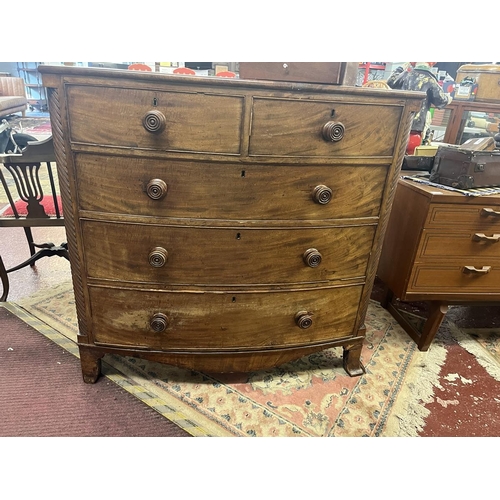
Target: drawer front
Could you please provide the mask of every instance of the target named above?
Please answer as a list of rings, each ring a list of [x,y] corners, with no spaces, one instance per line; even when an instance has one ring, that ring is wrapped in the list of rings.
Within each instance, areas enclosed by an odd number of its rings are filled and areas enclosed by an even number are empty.
[[[244,97],[201,93],[170,92],[140,89],[113,88],[88,86],[67,86],[67,93],[71,141],[80,143],[168,151],[182,151],[236,154],[240,154],[241,126],[244,104]],[[159,126],[160,131],[153,131]],[[146,119],[148,129],[144,124]]]
[[[454,294],[466,296],[473,294],[483,295],[491,300],[499,300],[490,294],[500,294],[500,265],[497,260],[478,258],[464,258],[462,262],[444,265],[441,263],[416,265],[413,270],[409,281],[408,292]],[[464,266],[475,266],[476,271],[472,270],[466,271]],[[483,268],[489,272],[480,272]]]
[[[500,231],[497,233],[477,231],[449,231],[445,233],[436,231],[424,230],[420,246],[418,252],[419,260],[433,260],[440,258],[448,260],[451,258],[462,257],[466,257],[472,260],[488,258],[489,260],[494,259],[500,259]]]
[[[376,226],[361,226],[337,228],[305,229],[260,229],[184,227],[97,222],[84,220],[82,226],[87,269],[89,277],[125,281],[151,282],[169,284],[218,284],[227,285],[296,283],[338,280],[355,278],[363,280]]]
[[[385,106],[378,104],[357,104],[328,101],[254,98],[249,153],[251,155],[286,156],[294,157],[377,156],[392,156],[393,154],[402,107],[396,106]],[[328,139],[332,134],[336,141]]]
[[[432,204],[429,209],[427,220],[425,226],[431,228],[439,226],[456,229],[480,229],[491,232],[500,232],[500,204],[498,199],[493,203],[485,197],[483,204],[476,205],[456,204]]]
[[[335,84],[341,84],[343,67],[348,63],[334,62],[293,62],[289,63],[277,62],[240,62],[239,69],[239,76],[243,79],[274,80],[281,81],[304,82]]]
[[[317,220],[343,218],[378,217],[388,166],[327,167],[238,165],[234,164],[212,164],[92,155],[75,155],[80,209],[86,210],[163,217],[182,217],[228,219],[310,219]],[[152,190],[158,198],[152,198],[147,194]],[[163,196],[158,185],[164,186]],[[332,191],[330,195],[321,185]]]
[[[182,293],[156,292],[90,287],[93,338],[97,344],[164,350],[173,349],[199,350],[204,349],[218,350],[244,348],[265,348],[298,345],[331,340],[352,335],[362,286],[354,286],[329,289],[264,293]],[[308,315],[313,322],[306,328],[301,328],[299,324],[305,327],[309,324]]]

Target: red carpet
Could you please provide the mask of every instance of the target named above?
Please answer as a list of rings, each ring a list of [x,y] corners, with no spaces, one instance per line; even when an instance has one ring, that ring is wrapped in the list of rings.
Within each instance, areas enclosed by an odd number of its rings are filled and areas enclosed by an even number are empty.
[[[56,215],[55,211],[54,200],[52,196],[44,196],[42,205],[43,205],[45,212],[48,216],[54,216]],[[27,203],[19,199],[15,202],[15,206],[19,216],[27,216]],[[2,212],[0,210],[0,215],[3,217],[12,217],[14,213],[11,206],[7,205]],[[57,201],[61,217],[63,214],[62,204],[60,196],[57,196]]]
[[[33,437],[37,436],[94,437],[114,436],[119,437],[180,437],[190,435],[105,377],[92,386],[81,381],[80,363],[77,358],[52,342],[4,308],[0,306],[0,381],[2,389],[0,395],[0,437],[15,436]]]

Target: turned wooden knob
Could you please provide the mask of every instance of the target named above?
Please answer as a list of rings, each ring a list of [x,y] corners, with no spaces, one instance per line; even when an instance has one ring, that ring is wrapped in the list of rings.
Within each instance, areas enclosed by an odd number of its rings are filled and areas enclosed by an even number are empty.
[[[302,329],[306,329],[312,326],[312,315],[306,311],[299,311],[295,316],[295,321],[298,327]]]
[[[325,141],[332,142],[337,142],[341,140],[344,136],[345,128],[343,124],[339,122],[329,121],[323,127],[322,131],[322,135]]]
[[[162,247],[155,247],[150,251],[148,259],[151,266],[156,268],[163,267],[167,261],[168,257],[168,251]]]
[[[154,133],[160,133],[165,129],[166,125],[166,120],[165,115],[161,112],[157,110],[150,110],[143,118],[143,125],[145,129],[149,132]]]
[[[168,186],[163,180],[159,179],[153,179],[148,182],[146,189],[147,194],[150,198],[154,200],[158,200],[162,198],[167,194]]]
[[[313,198],[316,203],[323,204],[327,204],[331,201],[333,193],[332,191],[333,190],[328,187],[324,185],[319,185],[314,188],[313,194]]]
[[[161,313],[155,313],[152,317],[150,321],[150,326],[153,331],[157,332],[161,332],[165,331],[168,326],[169,322],[168,318],[165,314]]]
[[[303,259],[306,265],[310,267],[318,267],[322,260],[322,256],[320,252],[316,249],[312,248],[307,250],[306,251],[303,255]]]

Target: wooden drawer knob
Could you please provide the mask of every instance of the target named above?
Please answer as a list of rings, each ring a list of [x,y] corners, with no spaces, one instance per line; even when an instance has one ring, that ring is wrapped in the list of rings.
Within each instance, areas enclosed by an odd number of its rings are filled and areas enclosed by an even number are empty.
[[[299,311],[295,316],[295,321],[298,327],[302,329],[306,329],[312,326],[312,315],[306,311]]]
[[[168,251],[162,247],[155,247],[150,251],[148,259],[151,266],[156,268],[163,267],[167,261],[168,257]]]
[[[150,326],[152,330],[159,333],[165,331],[168,326],[169,322],[168,318],[165,314],[161,313],[155,313],[152,317],[150,321]]]
[[[313,268],[314,267],[318,267],[322,260],[322,256],[320,252],[316,249],[312,248],[307,250],[306,251],[303,255],[303,259],[306,265]]]
[[[168,186],[163,180],[159,179],[153,179],[148,182],[146,189],[147,194],[150,198],[154,200],[158,200],[162,198],[167,194]]]
[[[319,185],[314,188],[313,194],[313,198],[316,203],[323,204],[327,204],[331,201],[333,192],[330,188],[324,185]]]
[[[325,141],[332,142],[336,142],[340,141],[344,137],[345,129],[344,125],[339,122],[329,121],[323,126],[322,131],[322,135]]]
[[[157,110],[150,110],[143,118],[143,125],[146,130],[151,133],[160,133],[165,129],[166,125],[166,120],[165,115],[161,112]]]

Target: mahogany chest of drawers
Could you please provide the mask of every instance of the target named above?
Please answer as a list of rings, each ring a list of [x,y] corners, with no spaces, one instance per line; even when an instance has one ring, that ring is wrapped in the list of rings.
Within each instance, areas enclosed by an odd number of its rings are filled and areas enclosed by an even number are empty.
[[[428,349],[450,305],[500,301],[500,198],[500,194],[474,197],[417,183],[410,180],[401,179],[398,184],[377,274],[387,287],[387,293],[382,302],[393,314],[422,350]],[[394,306],[391,301],[394,296],[403,301],[430,301],[429,314],[422,331],[418,331]]]
[[[84,381],[93,383],[100,374],[100,360],[106,352],[134,356],[208,372],[244,372],[272,367],[328,347],[343,346],[345,370],[352,375],[364,373],[360,357],[365,328],[364,320],[392,199],[413,115],[424,94],[284,82],[265,82],[101,69],[42,66],[43,83],[47,88],[79,325],[78,339]]]

